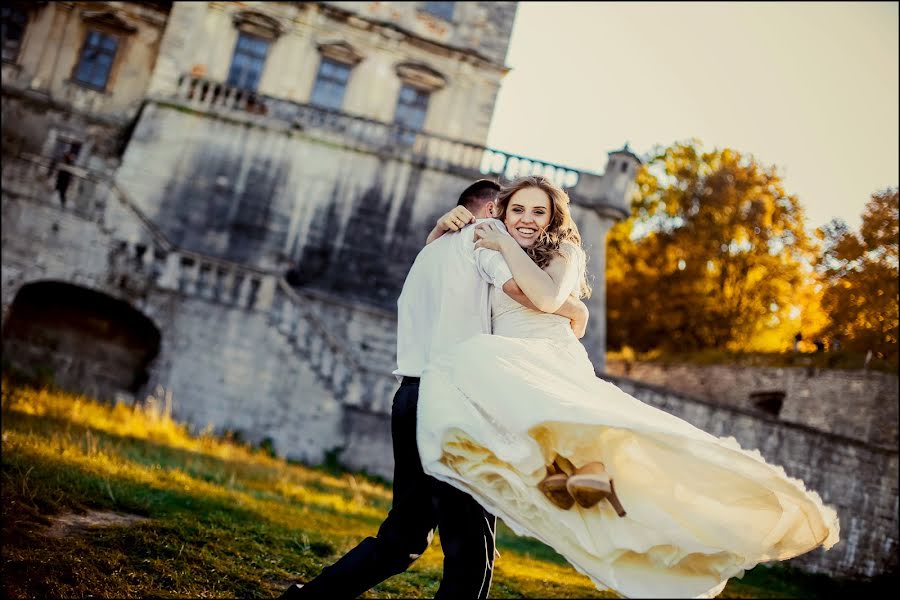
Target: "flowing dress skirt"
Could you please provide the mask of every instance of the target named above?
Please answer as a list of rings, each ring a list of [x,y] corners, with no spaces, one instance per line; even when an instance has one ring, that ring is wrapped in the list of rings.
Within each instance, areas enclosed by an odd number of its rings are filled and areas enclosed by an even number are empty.
[[[788,559],[821,546],[829,548],[839,540],[837,513],[799,480],[787,476],[783,468],[766,463],[758,451],[743,450],[734,439],[713,436],[672,415],[641,402],[610,383],[596,377],[581,343],[479,334],[433,360],[424,373],[420,387],[417,423],[418,448],[425,472],[468,493],[520,535],[532,536],[553,547],[600,589],[611,589],[627,597],[715,597],[730,579],[762,562]],[[556,507],[536,488],[557,453],[578,466],[598,460],[604,463],[628,515],[620,519],[606,500],[589,509]]]

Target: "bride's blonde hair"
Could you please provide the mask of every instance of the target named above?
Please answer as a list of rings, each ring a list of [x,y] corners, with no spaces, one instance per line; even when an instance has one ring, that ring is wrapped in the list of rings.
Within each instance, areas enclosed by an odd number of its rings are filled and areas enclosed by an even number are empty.
[[[570,199],[564,190],[542,175],[532,175],[518,178],[505,185],[502,185],[496,202],[497,218],[504,222],[509,201],[516,192],[532,187],[542,190],[550,199],[550,224],[539,232],[538,238],[532,246],[524,249],[527,255],[541,268],[545,268],[555,256],[560,255],[569,261],[571,254],[561,250],[561,244],[572,244],[577,252],[584,255],[581,236],[569,210]],[[582,269],[580,285],[580,298],[589,298],[592,291],[586,275],[586,271]]]

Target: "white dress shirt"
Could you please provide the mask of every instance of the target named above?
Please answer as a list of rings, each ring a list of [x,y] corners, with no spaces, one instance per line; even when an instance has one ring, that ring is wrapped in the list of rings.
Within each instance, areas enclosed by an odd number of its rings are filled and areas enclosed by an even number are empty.
[[[422,249],[417,256],[405,280],[398,302],[397,367],[393,374],[399,378],[405,376],[420,377],[430,358],[473,335],[491,332],[490,285],[501,286],[513,276],[500,252],[482,248],[474,249],[474,224],[465,227],[459,232],[447,233]],[[501,221],[492,219],[502,231],[507,232]],[[477,223],[488,221],[480,218]]]

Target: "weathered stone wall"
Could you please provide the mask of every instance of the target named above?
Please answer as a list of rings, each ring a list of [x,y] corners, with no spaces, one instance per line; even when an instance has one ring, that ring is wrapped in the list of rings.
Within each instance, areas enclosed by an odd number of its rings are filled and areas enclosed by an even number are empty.
[[[734,407],[722,406],[697,398],[692,398],[664,388],[604,373],[603,378],[644,402],[684,419],[699,428],[717,436],[733,436],[745,450],[758,450],[769,463],[783,466],[788,476],[801,479],[808,489],[818,492],[825,503],[835,507],[840,519],[841,541],[828,551],[818,549],[786,562],[805,571],[847,576],[868,577],[897,570],[898,526],[898,454],[896,449],[889,450],[804,426],[785,423]]]
[[[299,264],[304,284],[350,296],[364,297],[392,309],[407,271],[437,217],[453,206],[468,180],[440,171],[420,168],[407,161],[390,160],[378,155],[323,143],[298,133],[274,131],[263,127],[244,126],[220,119],[211,119],[160,105],[148,105],[135,131],[118,174],[118,181],[177,246],[266,269],[284,269],[291,264]]]
[[[480,174],[425,164],[415,154],[403,155],[367,151],[351,144],[337,145],[328,136],[317,137],[310,132],[276,128],[277,122],[240,123],[226,117],[198,114],[173,105],[148,103],[137,125],[116,179],[173,243],[185,249],[280,272],[297,267],[296,284],[395,313],[396,301],[407,273],[437,217],[454,205],[461,190]],[[579,226],[588,258],[588,276],[596,290],[587,302],[592,315],[584,342],[596,367],[603,369],[605,336],[605,292],[605,236],[614,219],[584,205],[572,203],[572,215]],[[579,193],[582,186],[604,179],[591,174],[580,174],[572,193],[575,202],[589,202],[592,197]]]
[[[483,2],[457,3],[457,17],[449,24],[420,11],[416,3],[380,3],[360,2],[306,3],[284,2],[246,3],[218,2],[175,2],[160,51],[160,64],[150,88],[150,95],[170,96],[179,77],[189,72],[220,82],[226,82],[239,33],[234,21],[241,10],[264,14],[279,26],[281,33],[271,41],[258,86],[259,93],[301,103],[309,102],[321,59],[320,44],[345,43],[362,58],[352,68],[340,110],[383,122],[393,122],[402,81],[396,71],[397,64],[414,62],[440,73],[446,81],[444,86],[431,92],[423,130],[479,144],[486,141],[497,93],[505,70],[504,61],[516,9],[516,2]]]
[[[396,382],[388,372],[352,368],[340,350],[329,346],[314,315],[327,310],[324,301],[311,299],[298,308],[286,291],[268,284],[274,277],[262,275],[257,288],[241,284],[251,273],[227,273],[215,281],[203,278],[203,264],[188,265],[189,257],[160,247],[135,217],[105,189],[83,185],[80,191],[98,197],[102,205],[89,212],[76,207],[60,209],[47,179],[33,171],[15,183],[9,170],[5,170],[2,203],[3,308],[4,322],[16,294],[25,284],[46,281],[66,281],[129,303],[154,324],[161,334],[159,353],[149,369],[149,379],[136,396],[137,401],[160,386],[173,393],[174,418],[190,423],[195,431],[211,425],[214,431],[240,431],[246,440],[257,443],[268,437],[279,454],[313,463],[320,463],[327,451],[345,446],[347,463],[390,478],[392,471],[389,423],[384,417]],[[361,326],[359,318],[343,320],[343,333],[353,340]],[[363,450],[353,445],[366,436],[377,443]],[[353,414],[345,414],[344,405],[353,407]]]
[[[151,78],[168,13],[150,4],[134,2],[52,2],[35,4],[28,9],[29,17],[21,47],[15,62],[3,62],[3,138],[5,151],[15,154],[21,151],[52,153],[57,138],[62,137],[80,143],[79,164],[87,164],[93,155],[107,159],[118,154],[128,125],[138,113]],[[92,29],[114,36],[119,41],[105,89],[95,89],[76,82],[74,75],[86,37]]]
[[[25,36],[14,68],[4,73],[4,83],[43,91],[56,100],[69,103],[72,110],[101,114],[127,122],[134,115],[144,96],[155,61],[168,14],[157,7],[140,2],[106,2],[102,6],[89,2],[54,2],[34,7],[25,31]],[[118,48],[113,61],[106,90],[95,90],[73,82],[73,76],[85,39],[92,28],[118,38]]]
[[[747,367],[722,365],[705,366],[682,364],[671,365],[617,360],[608,360],[606,367],[607,373],[665,387],[672,390],[712,401],[719,404],[749,410],[756,410],[748,394],[759,391],[778,390],[786,393],[779,416],[782,421],[801,424],[873,444],[896,448],[898,441],[898,376],[894,374],[856,370],[830,370],[811,367],[801,368]]]
[[[448,20],[425,11],[423,2],[375,2],[338,1],[323,3],[375,20],[394,23],[397,27],[428,40],[459,48],[471,49],[499,65],[504,63],[517,7],[517,2],[492,2],[476,1],[455,3],[452,18]]]

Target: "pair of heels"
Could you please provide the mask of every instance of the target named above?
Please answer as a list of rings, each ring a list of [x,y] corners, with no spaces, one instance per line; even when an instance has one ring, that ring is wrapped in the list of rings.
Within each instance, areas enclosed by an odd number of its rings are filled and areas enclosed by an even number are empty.
[[[603,464],[599,462],[593,462],[583,466],[570,475],[564,472],[555,463],[548,467],[548,475],[537,485],[543,494],[555,505],[564,510],[570,510],[576,503],[583,508],[590,508],[605,499],[611,504],[619,517],[624,517],[626,512],[615,491],[613,481],[608,475]]]

